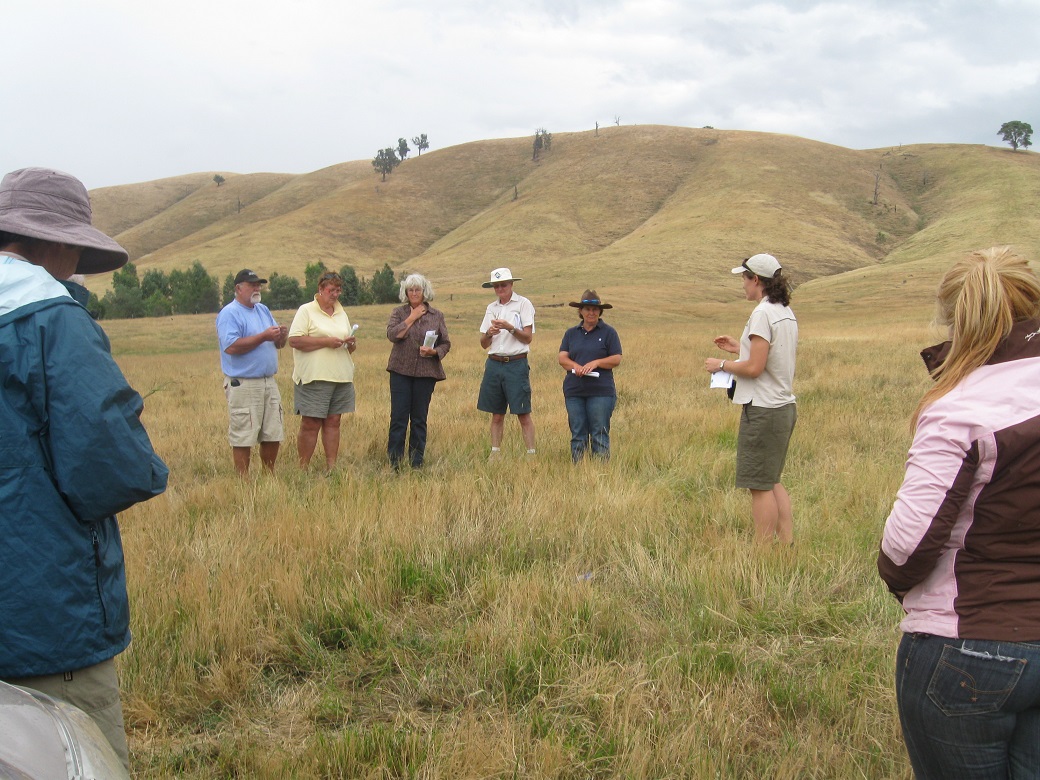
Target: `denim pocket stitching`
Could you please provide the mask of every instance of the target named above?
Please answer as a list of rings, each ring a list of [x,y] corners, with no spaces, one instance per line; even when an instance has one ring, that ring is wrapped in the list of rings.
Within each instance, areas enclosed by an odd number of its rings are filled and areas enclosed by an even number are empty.
[[[988,656],[955,646],[945,645],[928,685],[927,694],[930,700],[948,717],[983,714],[999,711],[1013,691],[1026,666],[1025,659],[1002,656]],[[979,689],[979,679],[984,674],[994,682],[1000,682],[1005,687],[990,689]]]

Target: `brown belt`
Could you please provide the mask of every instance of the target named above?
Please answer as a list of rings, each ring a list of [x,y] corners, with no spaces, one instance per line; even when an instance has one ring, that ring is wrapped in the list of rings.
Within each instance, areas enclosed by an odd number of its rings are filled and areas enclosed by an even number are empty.
[[[488,357],[491,360],[502,363],[507,363],[527,359],[527,353],[523,353],[518,355],[506,356],[501,355],[489,354]]]

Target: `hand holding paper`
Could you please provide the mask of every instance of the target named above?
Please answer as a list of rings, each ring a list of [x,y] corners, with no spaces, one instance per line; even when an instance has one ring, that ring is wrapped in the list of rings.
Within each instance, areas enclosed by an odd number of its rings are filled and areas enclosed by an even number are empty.
[[[721,370],[710,374],[710,388],[715,389],[728,389],[734,381],[734,375],[727,371]]]

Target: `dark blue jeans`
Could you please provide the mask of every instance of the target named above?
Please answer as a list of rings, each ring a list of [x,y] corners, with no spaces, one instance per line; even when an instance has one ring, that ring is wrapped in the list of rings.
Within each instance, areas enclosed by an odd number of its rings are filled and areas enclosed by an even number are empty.
[[[616,404],[616,398],[612,396],[594,396],[590,397],[566,397],[565,400],[571,434],[571,444],[572,458],[576,464],[583,458],[591,442],[592,456],[607,460],[610,456],[610,441],[609,436],[611,416]]]
[[[953,639],[923,634],[904,634],[897,655],[896,688],[900,719],[907,748],[917,780],[1022,780],[1040,777],[1040,643],[1005,642]]]
[[[407,437],[410,463],[415,468],[419,468],[423,465],[427,436],[427,416],[436,381],[431,378],[406,376],[395,372],[389,373],[391,409],[387,452],[391,464],[396,468],[404,457],[406,436],[410,423],[411,431]]]

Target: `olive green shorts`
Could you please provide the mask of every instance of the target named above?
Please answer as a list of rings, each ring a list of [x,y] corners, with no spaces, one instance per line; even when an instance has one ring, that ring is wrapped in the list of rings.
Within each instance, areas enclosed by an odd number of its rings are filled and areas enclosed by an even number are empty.
[[[797,418],[796,404],[792,403],[778,408],[753,407],[750,402],[742,407],[737,446],[736,487],[754,490],[772,490],[774,485],[780,482],[785,463],[790,440]]]

